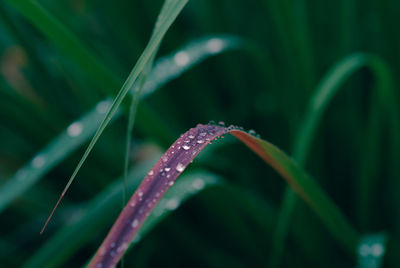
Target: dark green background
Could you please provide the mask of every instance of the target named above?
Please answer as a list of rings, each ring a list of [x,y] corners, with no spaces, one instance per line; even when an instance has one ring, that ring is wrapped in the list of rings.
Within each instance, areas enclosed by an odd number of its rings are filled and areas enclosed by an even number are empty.
[[[155,131],[139,110],[133,138],[132,166],[157,152],[165,150],[183,132],[199,123],[206,123],[210,120],[223,121],[255,130],[265,139],[291,154],[295,136],[311,95],[321,79],[336,62],[353,53],[366,52],[379,56],[389,67],[395,79],[394,88],[397,95],[400,64],[400,36],[399,32],[400,2],[396,0],[340,0],[336,1],[274,0],[191,0],[168,32],[157,55],[165,55],[200,37],[216,34],[231,34],[251,41],[262,50],[255,58],[242,50],[230,51],[208,59],[166,85],[144,101],[144,107],[164,124]],[[286,183],[249,150],[230,137],[216,144],[213,151],[193,163],[193,169],[203,169],[213,172],[229,182],[229,186],[209,189],[191,199],[174,212],[127,254],[125,267],[266,267],[269,261],[274,228]],[[352,75],[328,108],[313,142],[306,168],[361,233],[387,232],[390,236],[384,265],[396,268],[400,263],[396,253],[400,222],[399,197],[399,166],[395,157],[398,150],[390,137],[391,126],[384,117],[371,127],[374,76],[366,67]],[[86,113],[108,94],[85,76],[85,72],[9,5],[4,0],[0,4],[0,186],[74,120]],[[83,152],[84,146],[66,159],[0,214],[0,267],[17,267],[29,260],[42,245],[90,200],[122,174],[127,115],[123,115],[107,129],[73,185],[45,235],[39,237],[40,228]],[[148,41],[162,1],[39,0],[40,4],[76,35],[106,67],[112,70],[122,84]],[[299,201],[292,222],[282,262],[282,267],[356,267],[356,258],[345,253],[303,201]],[[96,250],[118,212],[112,209],[107,220],[98,224],[93,218],[93,227],[97,230],[88,243],[80,244],[77,252],[63,263],[63,267],[72,267],[84,264]],[[369,190],[361,189],[359,181],[365,178],[372,180]],[[368,203],[361,196],[366,191]]]

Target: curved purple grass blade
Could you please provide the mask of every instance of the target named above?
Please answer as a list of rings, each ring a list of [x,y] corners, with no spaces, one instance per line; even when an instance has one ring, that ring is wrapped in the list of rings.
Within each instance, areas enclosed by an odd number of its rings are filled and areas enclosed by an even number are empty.
[[[358,234],[335,205],[318,185],[292,160],[275,146],[239,129],[235,126],[225,127],[221,125],[203,125],[199,124],[182,135],[167,151],[148,173],[121,213],[88,267],[114,267],[128,248],[132,240],[150,213],[165,193],[174,183],[177,178],[207,144],[227,133],[231,133],[245,144],[286,179],[293,189],[315,210],[332,234],[346,249],[355,251],[359,238]]]

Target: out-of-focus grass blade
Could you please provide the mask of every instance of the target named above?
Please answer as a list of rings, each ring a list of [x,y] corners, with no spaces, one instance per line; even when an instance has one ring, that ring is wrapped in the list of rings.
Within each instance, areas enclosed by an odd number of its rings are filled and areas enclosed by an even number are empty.
[[[110,68],[101,63],[101,61],[93,55],[88,47],[82,42],[66,27],[54,16],[45,10],[40,4],[35,1],[30,0],[26,1],[21,0],[13,1],[8,0],[8,3],[24,16],[57,47],[68,56],[69,59],[72,59],[82,73],[86,74],[89,79],[96,85],[107,95],[114,94],[121,86],[121,81]],[[153,114],[149,112],[144,103],[141,111],[144,116],[148,117],[147,121],[141,123],[140,126],[150,132],[154,133],[148,122],[156,123],[164,130],[164,136],[171,137],[170,129],[164,126]],[[168,3],[162,11],[166,14],[175,8],[174,4],[168,0]],[[158,26],[163,26],[169,17],[163,17],[157,21]]]
[[[51,14],[44,9],[40,4],[35,1],[29,0],[6,0],[6,2],[17,10],[34,25],[50,40],[71,59],[78,63],[87,74],[93,82],[107,93],[114,93],[120,84],[119,79],[113,74],[92,54],[88,48],[84,46],[78,38],[66,27]]]
[[[376,56],[362,53],[357,53],[349,56],[343,59],[332,67],[332,68],[321,81],[317,87],[314,94],[311,98],[302,124],[300,124],[300,128],[295,140],[293,157],[300,165],[304,165],[308,155],[312,140],[313,140],[320,121],[328,105],[340,89],[343,84],[350,76],[363,67],[369,67],[375,76],[377,83],[374,97],[378,98],[378,103],[386,110],[385,115],[392,119],[391,122],[396,133],[398,133],[398,115],[396,106],[394,102],[394,96],[392,79],[385,63]],[[273,250],[271,254],[271,267],[278,266],[282,255],[285,241],[292,213],[295,206],[296,196],[292,189],[288,187],[286,190],[282,207],[278,220],[277,229],[275,233]]]
[[[387,235],[380,233],[381,234],[367,235],[363,236],[358,247],[358,268],[377,268],[381,267],[383,258],[385,254],[386,249]]]
[[[348,221],[338,208],[322,189],[318,185],[315,181],[310,178],[297,164],[276,147],[269,143],[258,138],[252,136],[244,132],[232,131],[233,135],[240,139],[249,147],[254,151],[265,161],[269,164],[281,175],[285,178],[290,186],[318,215],[334,238],[341,244],[342,248],[353,255],[359,239],[359,234]]]
[[[31,161],[23,167],[12,177],[8,179],[8,183],[0,187],[0,212],[14,200],[70,154],[89,139],[96,130],[98,125],[112,102],[111,100],[105,100],[98,103],[95,109],[82,117],[77,121],[78,125],[70,125],[71,129],[77,129],[82,128],[82,133],[76,136],[68,136],[68,130],[56,138],[37,155],[45,155],[48,160],[41,166],[33,168],[34,172],[31,172],[32,166]],[[191,42],[182,49],[163,57],[155,62],[154,67],[148,76],[142,92],[141,98],[146,98],[153,92],[169,81],[175,78],[187,70],[199,63],[207,57],[221,53],[230,49],[236,48],[242,42],[239,38],[230,36],[211,36],[206,38],[202,38]],[[189,60],[185,66],[177,66],[174,58],[182,51],[188,55]],[[215,42],[221,42],[223,48],[217,52]],[[175,72],[166,71],[168,67],[166,63],[170,63],[170,68]],[[20,179],[21,173],[26,175],[23,180]],[[214,47],[214,51],[210,51],[210,47]]]
[[[14,176],[8,179],[6,183],[0,187],[0,212],[4,210],[8,204],[17,198],[34,184],[57,164],[64,159],[72,152],[84,143],[94,132],[103,118],[107,110],[112,104],[112,100],[106,100],[97,104],[95,108],[83,117],[69,125],[67,129],[42,150],[33,157],[25,166],[18,170]]]
[[[174,183],[177,178],[207,144],[221,136],[227,133],[231,133],[245,144],[287,180],[291,187],[314,209],[335,239],[339,241],[342,247],[351,253],[354,253],[359,240],[357,231],[352,227],[341,212],[317,184],[292,160],[276,147],[233,126],[227,128],[220,125],[199,125],[182,135],[167,151],[149,172],[127,204],[89,265],[91,267],[112,267],[116,265],[129,246],[132,240],[152,210],[166,192]]]
[[[156,28],[148,44],[119,92],[113,103],[88,146],[88,147],[73,173],[54,208],[45,224],[44,229],[55,210],[76,176],[95,144],[106,127],[111,120],[113,116],[117,111],[125,96],[132,88],[136,80],[148,62],[152,57],[159,45],[166,32],[188,1],[189,0],[166,0],[157,20]]]
[[[146,96],[151,93],[159,87],[173,79],[179,76],[194,65],[199,63],[208,57],[222,52],[227,50],[241,48],[242,46],[243,40],[233,36],[224,35],[207,37],[196,40],[190,43],[173,54],[159,59],[152,70],[149,76],[151,78],[144,86],[142,94]]]

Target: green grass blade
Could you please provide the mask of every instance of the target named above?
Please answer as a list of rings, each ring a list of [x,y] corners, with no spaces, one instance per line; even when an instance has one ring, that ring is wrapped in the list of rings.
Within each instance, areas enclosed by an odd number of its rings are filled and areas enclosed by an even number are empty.
[[[177,78],[179,76],[184,72],[210,56],[218,54],[222,52],[234,49],[244,48],[244,41],[238,37],[225,35],[217,35],[213,36],[198,39],[188,44],[174,53],[159,59],[152,70],[149,76],[151,79],[145,84],[142,95],[146,96],[152,93],[159,87],[173,79]]]
[[[294,144],[294,158],[302,167],[306,161],[311,143],[315,136],[315,134],[322,116],[332,99],[338,92],[343,84],[357,71],[364,67],[368,67],[372,70],[377,82],[376,92],[375,94],[378,99],[381,106],[389,110],[385,114],[390,117],[397,116],[395,112],[396,106],[390,96],[394,95],[393,88],[388,70],[385,64],[379,58],[368,54],[359,53],[348,56],[339,62],[326,74],[317,87],[314,94],[311,98],[303,123],[301,125]],[[271,267],[278,267],[280,259],[282,255],[292,213],[294,209],[296,200],[296,196],[292,189],[288,187],[284,195],[284,199],[278,221],[274,239],[274,247],[271,256]],[[397,129],[396,124],[398,118],[391,120],[393,127]],[[387,103],[392,103],[387,107]]]
[[[243,141],[246,145],[254,151],[265,161],[269,164],[281,175],[286,179],[292,190],[302,197],[307,204],[316,212],[323,222],[328,230],[347,252],[354,255],[359,238],[358,232],[351,225],[333,202],[315,182],[292,160],[276,147],[267,142],[249,135],[247,133],[234,131],[232,134]]]
[[[118,109],[121,103],[128,92],[131,89],[139,75],[147,63],[151,58],[166,32],[186,4],[188,0],[167,0],[165,3],[162,11],[166,11],[159,14],[161,24],[157,30],[154,33],[148,44],[119,92],[113,103],[88,146],[88,147],[73,173],[55,206],[44,226],[45,227],[63,197],[73,181],[81,167],[85,161],[102,133]]]
[[[168,150],[148,173],[118,218],[89,265],[91,267],[103,266],[107,267],[116,265],[123,255],[140,228],[155,206],[184,170],[208,143],[229,132],[245,144],[280,174],[289,184],[310,206],[319,216],[331,234],[341,245],[347,251],[354,255],[359,239],[359,235],[332,201],[316,183],[292,160],[276,147],[269,143],[240,130],[236,127],[232,126],[228,128],[218,125],[199,125],[195,128],[192,128],[181,136]]]
[[[68,156],[72,152],[78,148],[93,135],[94,132],[103,118],[105,113],[112,103],[111,99],[100,102],[93,110],[78,120],[74,122],[61,134],[42,150],[35,155],[25,166],[18,170],[14,176],[8,179],[6,183],[0,187],[0,212],[4,210],[9,204],[38,181],[42,177],[55,166]]]
[[[13,1],[8,0],[8,3],[24,16],[58,48],[78,65],[79,69],[82,73],[86,74],[89,79],[103,91],[104,95],[114,95],[121,86],[122,81],[114,73],[111,69],[106,66],[97,58],[91,53],[90,49],[54,16],[44,9],[40,4],[35,1],[30,0],[26,1],[21,0]],[[163,126],[159,119],[149,112],[144,103],[141,111],[144,116],[148,117],[148,121],[152,122],[156,122],[159,126]],[[168,3],[162,11],[165,14],[175,8],[174,4],[168,0]],[[168,16],[158,19],[156,26],[162,26],[167,22]],[[153,129],[147,124],[141,122],[140,127],[152,133]],[[163,133],[173,135],[167,127],[163,127]],[[154,30],[153,37],[155,32]]]
[[[95,132],[105,113],[112,102],[111,100],[105,100],[98,103],[92,111],[80,118],[77,122],[81,123],[83,131],[78,137],[72,137],[68,139],[67,131],[56,138],[37,155],[46,155],[48,160],[43,166],[33,169],[36,171],[31,173],[31,161],[18,170],[14,176],[8,179],[8,183],[0,187],[0,213],[14,200],[33,185],[72,152],[87,141]],[[218,54],[237,47],[242,41],[236,37],[230,36],[212,36],[203,38],[191,42],[175,52],[163,57],[156,61],[154,67],[146,80],[142,91],[141,98],[148,97],[167,82],[177,77],[209,56],[217,55],[214,53],[210,53],[210,45],[216,40],[220,40],[223,45],[223,49],[218,52]],[[182,51],[189,55],[189,60],[186,66],[175,66],[174,57]],[[168,72],[169,75],[165,75],[168,67],[175,72]],[[22,181],[20,178],[21,174],[27,174]],[[114,118],[118,115],[123,114],[121,110]],[[167,66],[166,62],[171,64]]]

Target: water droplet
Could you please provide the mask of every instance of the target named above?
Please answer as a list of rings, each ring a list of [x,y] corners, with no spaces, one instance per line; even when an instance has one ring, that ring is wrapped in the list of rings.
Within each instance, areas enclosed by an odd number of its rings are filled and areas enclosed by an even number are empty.
[[[205,132],[200,133],[199,135],[204,137],[205,136],[208,134]]]
[[[180,51],[182,52],[178,52],[174,57],[174,61],[177,66],[184,66],[188,64],[190,59],[188,54],[186,52]]]
[[[247,132],[251,135],[256,135],[256,131],[252,129]]]
[[[221,121],[217,123],[219,124],[217,125],[224,126],[225,126],[225,122]]]
[[[68,135],[72,137],[76,137],[76,136],[80,135],[83,129],[83,127],[81,123],[80,122],[76,122],[72,124],[67,128],[67,131]]]
[[[372,254],[376,257],[383,255],[384,251],[385,251],[384,247],[380,244],[374,244],[372,247]]]
[[[192,184],[193,188],[197,190],[201,190],[204,186],[205,185],[203,180],[199,178],[200,179],[195,179]]]
[[[214,120],[210,120],[208,123],[208,125],[215,125],[216,124]]]
[[[124,242],[122,245],[117,248],[117,252],[120,252],[126,250],[128,247],[128,243]]]
[[[107,112],[111,103],[110,101],[103,101],[99,102],[96,106],[96,110],[98,113],[103,114]]]
[[[165,207],[171,210],[172,210],[176,209],[179,205],[179,203],[180,203],[178,199],[175,198],[170,200],[166,203]]]
[[[174,185],[174,181],[171,181],[167,184],[170,186]]]
[[[162,159],[163,162],[167,162],[168,161],[168,157],[167,156],[163,156]]]
[[[139,223],[140,222],[136,219],[132,222],[131,226],[134,228],[138,227]]]
[[[154,173],[153,169],[152,171],[151,169],[148,173],[148,175],[152,176]]]
[[[164,169],[166,172],[170,171],[171,168],[167,167]]]
[[[210,39],[207,43],[206,46],[209,52],[213,53],[217,53],[221,51],[223,49],[224,45],[223,41],[221,39],[217,38],[212,38],[214,39]]]
[[[197,143],[200,144],[204,143],[204,140],[197,140]]]
[[[185,166],[183,164],[179,163],[178,163],[176,167],[176,169],[178,172],[182,172],[185,168]]]
[[[184,145],[181,147],[185,150],[189,150],[190,148],[190,146],[188,145]]]
[[[133,200],[130,204],[131,207],[134,207],[136,204],[135,200],[134,202]]]
[[[45,158],[42,156],[39,155],[35,157],[32,161],[32,163],[33,167],[38,168],[42,167],[45,163]]]
[[[360,246],[359,249],[359,254],[363,256],[366,256],[370,254],[370,247],[368,245],[364,244]]]
[[[188,138],[192,139],[196,137],[192,135],[190,135],[189,134]]]
[[[139,191],[138,194],[139,197],[143,196],[143,192],[141,191]]]

